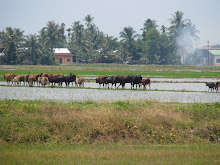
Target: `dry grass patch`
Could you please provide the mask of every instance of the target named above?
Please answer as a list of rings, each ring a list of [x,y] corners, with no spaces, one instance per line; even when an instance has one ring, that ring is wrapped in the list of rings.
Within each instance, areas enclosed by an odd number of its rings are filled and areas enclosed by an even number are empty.
[[[163,103],[151,101],[127,101],[105,102],[69,102],[65,103],[61,102],[43,101],[27,101],[3,100],[1,105],[0,116],[0,140],[11,143],[87,143],[91,144],[100,143],[129,143],[133,144],[140,143],[154,143],[158,144],[175,143],[195,143],[219,142],[220,122],[220,103],[206,104]]]

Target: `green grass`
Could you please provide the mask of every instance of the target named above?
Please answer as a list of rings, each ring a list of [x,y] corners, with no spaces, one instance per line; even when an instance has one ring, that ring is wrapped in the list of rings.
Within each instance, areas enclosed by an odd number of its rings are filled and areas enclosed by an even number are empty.
[[[112,164],[116,165],[151,164],[169,164],[173,165],[180,164],[185,164],[214,165],[220,164],[220,144],[190,145],[127,145],[123,144],[107,145],[102,144],[90,145],[62,145],[46,144],[44,145],[0,145],[0,156],[1,164]]]
[[[140,101],[127,101],[95,102],[91,101],[83,102],[60,102],[36,100],[37,101],[0,100],[0,164],[117,164],[185,164],[220,164],[220,147],[219,143],[220,135],[220,103],[168,103],[144,100]]]
[[[29,101],[7,100],[0,100],[0,141],[15,144],[21,144],[62,143],[67,144],[78,143],[83,144],[108,143],[141,143],[162,144],[201,143],[217,142],[220,137],[220,103],[214,103],[204,104],[196,103],[192,104],[176,103],[163,103],[151,101],[128,101],[106,102],[101,103],[89,101],[85,102],[67,102],[67,103],[48,101]]]
[[[9,72],[13,72],[16,74],[21,74],[25,75],[30,72],[30,74],[35,74],[44,72],[53,73],[62,73],[65,75],[70,73],[74,73],[78,76],[93,75],[91,76],[108,75],[120,75],[139,74],[145,77],[164,77],[189,78],[212,77],[220,77],[220,67],[214,66],[188,66],[182,65],[178,66],[172,65],[134,65],[112,64],[75,64],[73,65],[69,65],[47,66],[27,66],[23,65],[7,66],[0,66],[1,70],[0,71],[0,75],[1,75],[0,79],[2,82],[3,78],[2,75]],[[16,70],[3,70],[3,68],[13,68]]]

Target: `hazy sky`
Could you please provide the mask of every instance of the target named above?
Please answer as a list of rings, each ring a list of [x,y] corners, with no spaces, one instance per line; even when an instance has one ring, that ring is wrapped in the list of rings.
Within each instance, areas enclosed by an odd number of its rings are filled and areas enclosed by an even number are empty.
[[[217,43],[220,44],[220,0],[0,0],[1,11],[0,18],[0,31],[3,31],[7,27],[19,28],[25,31],[25,34],[31,34],[38,33],[42,28],[46,26],[47,22],[53,20],[57,23],[61,24],[62,22],[66,24],[66,29],[70,27],[74,21],[80,21],[82,22],[86,15],[91,14],[94,18],[94,22],[100,30],[107,34],[117,37],[124,27],[132,26],[137,33],[141,34],[141,29],[144,23],[148,18],[156,20],[158,25],[170,26],[170,22],[169,20],[178,9],[184,13],[184,19],[189,18],[199,31],[198,35],[200,38],[200,43],[206,44],[209,39],[211,44]]]

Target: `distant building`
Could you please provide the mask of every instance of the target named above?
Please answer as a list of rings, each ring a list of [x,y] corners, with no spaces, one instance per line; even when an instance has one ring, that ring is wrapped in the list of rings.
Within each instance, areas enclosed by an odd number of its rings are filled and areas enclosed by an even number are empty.
[[[220,45],[204,45],[206,46],[199,47],[198,49],[199,53],[203,56],[202,57],[200,61],[201,64],[204,65],[209,65],[220,66]]]
[[[70,52],[67,48],[54,48],[54,53],[57,58],[58,59],[60,64],[73,64],[74,61],[75,63],[75,55]]]

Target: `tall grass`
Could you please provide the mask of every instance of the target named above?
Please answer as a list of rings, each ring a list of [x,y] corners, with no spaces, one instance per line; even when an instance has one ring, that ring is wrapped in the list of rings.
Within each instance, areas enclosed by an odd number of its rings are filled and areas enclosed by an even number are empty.
[[[176,103],[165,103],[150,101],[128,101],[106,102],[99,103],[90,101],[86,102],[69,102],[65,103],[61,102],[41,101],[29,101],[7,100],[0,100],[0,142],[12,144],[39,144],[43,143],[60,144],[95,144],[99,143],[112,144],[116,143],[127,144],[181,144],[204,143],[218,143],[220,138],[220,103],[201,104],[199,103],[192,104]]]

